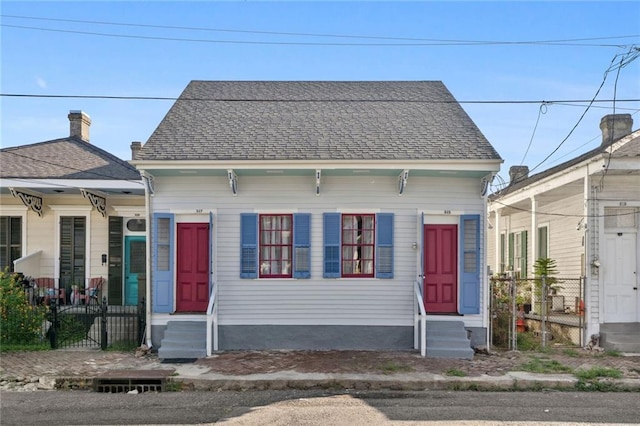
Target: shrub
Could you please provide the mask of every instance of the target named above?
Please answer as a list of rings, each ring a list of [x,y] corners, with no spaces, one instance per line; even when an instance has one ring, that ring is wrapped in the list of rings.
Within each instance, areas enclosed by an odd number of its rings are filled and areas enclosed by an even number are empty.
[[[5,347],[8,345],[38,345],[42,343],[43,339],[42,327],[46,314],[46,307],[42,306],[32,306],[29,302],[22,286],[15,274],[11,274],[5,271],[0,274],[0,347]]]

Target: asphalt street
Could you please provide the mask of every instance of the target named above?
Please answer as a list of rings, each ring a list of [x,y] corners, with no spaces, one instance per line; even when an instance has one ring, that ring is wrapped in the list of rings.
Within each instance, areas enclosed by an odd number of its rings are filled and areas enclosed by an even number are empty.
[[[637,392],[612,393],[558,392],[462,392],[434,391],[412,392],[386,391],[348,392],[284,390],[280,391],[213,392],[175,392],[128,394],[110,394],[80,391],[1,392],[0,422],[3,426],[20,425],[142,425],[153,424],[176,425],[202,425],[218,423],[232,425],[375,425],[411,424],[507,425],[571,424],[640,424],[640,398]]]

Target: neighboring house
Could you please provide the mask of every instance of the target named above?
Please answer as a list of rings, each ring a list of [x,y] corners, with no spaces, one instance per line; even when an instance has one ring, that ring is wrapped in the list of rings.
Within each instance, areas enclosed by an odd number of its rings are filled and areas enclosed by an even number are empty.
[[[144,184],[137,170],[125,161],[89,143],[90,117],[81,111],[71,111],[68,116],[70,123],[70,136],[38,143],[1,149],[0,157],[0,266],[36,279],[39,285],[57,289],[60,303],[72,303],[72,285],[80,290],[88,288],[92,278],[106,280],[101,294],[108,297],[109,304],[122,305],[136,305],[139,301],[139,291],[144,294],[144,281],[138,290],[138,277],[144,280],[146,263],[145,236],[145,213]]]
[[[467,329],[473,345],[486,345],[488,319],[485,241],[486,187],[503,160],[441,82],[271,82],[191,81],[132,162],[144,175],[152,177],[150,204],[151,217],[152,291],[151,337],[162,358],[203,356],[204,341],[215,349],[407,349],[416,346],[416,307],[425,302],[428,323],[454,319]],[[203,346],[195,352],[161,353],[184,332],[168,333],[182,323],[201,325],[198,337]],[[207,335],[203,327],[207,322],[214,328]],[[466,339],[466,355],[472,349]]]
[[[632,119],[628,113],[604,116],[601,121],[602,141],[600,146],[575,158],[529,177],[527,166],[515,166],[510,170],[511,184],[490,197],[489,212],[493,235],[489,239],[489,267],[496,273],[512,270],[519,277],[533,277],[533,263],[539,258],[551,258],[557,262],[557,275],[561,277],[586,277],[586,288],[583,301],[586,326],[585,337],[601,332],[612,324],[625,323],[640,324],[640,279],[638,275],[640,260],[640,130],[632,131]],[[572,302],[567,309],[575,312]]]

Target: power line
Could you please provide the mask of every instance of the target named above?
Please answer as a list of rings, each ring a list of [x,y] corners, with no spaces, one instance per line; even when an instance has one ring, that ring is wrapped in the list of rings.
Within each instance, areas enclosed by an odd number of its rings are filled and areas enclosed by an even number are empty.
[[[35,94],[13,93],[0,93],[0,97],[36,98],[89,99],[126,100],[150,100],[173,101],[196,101],[219,102],[281,102],[285,103],[320,102],[332,102],[336,103],[345,102],[378,102],[401,103],[411,103],[450,104],[454,103],[461,104],[543,104],[547,105],[559,103],[583,103],[640,102],[640,98],[622,99],[615,99],[587,100],[583,99],[561,100],[457,100],[424,100],[402,99],[337,99],[333,98],[321,99],[271,99],[229,98],[185,97],[138,96],[87,95],[61,94]]]
[[[1,27],[51,32],[77,34],[107,37],[138,39],[148,40],[171,41],[202,43],[229,44],[260,45],[281,45],[304,46],[332,46],[336,47],[340,46],[375,47],[413,47],[436,46],[466,46],[525,45],[588,47],[626,48],[630,45],[624,44],[607,44],[577,43],[510,41],[495,41],[491,42],[473,41],[464,42],[452,41],[438,41],[403,43],[359,43],[311,42],[261,41],[237,40],[223,40],[169,37],[135,35],[73,30],[36,27],[6,24],[2,23]]]
[[[8,18],[45,21],[54,22],[67,22],[97,25],[102,25],[119,26],[140,28],[171,29],[187,31],[201,31],[246,34],[273,35],[284,36],[359,39],[386,40],[421,42],[468,44],[545,44],[572,43],[584,41],[589,41],[608,40],[640,37],[640,34],[613,36],[583,38],[561,39],[552,40],[514,41],[442,39],[380,36],[315,33],[305,33],[232,29],[224,28],[198,27],[166,25],[158,25],[134,23],[105,21],[68,19],[14,15],[8,15],[0,14],[0,17]],[[605,47],[614,47],[611,45],[601,45]]]
[[[524,155],[520,163],[521,166],[524,162],[531,146],[538,126],[541,115],[546,114],[547,110],[546,103],[542,103],[539,108],[538,114],[530,140]]]

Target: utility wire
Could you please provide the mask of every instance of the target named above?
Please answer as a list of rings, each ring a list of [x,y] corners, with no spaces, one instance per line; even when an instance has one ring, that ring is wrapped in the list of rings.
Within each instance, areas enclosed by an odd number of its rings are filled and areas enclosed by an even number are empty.
[[[481,44],[551,44],[575,42],[619,39],[640,37],[640,34],[584,38],[562,39],[553,40],[513,41],[469,40],[401,37],[338,34],[265,31],[220,28],[159,25],[105,21],[68,19],[0,14],[0,17],[17,19],[36,20],[52,22],[66,22],[99,25],[119,26],[140,28],[171,29],[186,31],[199,31],[267,35],[306,37],[341,38],[352,39],[390,40],[401,41],[448,43]]]
[[[528,145],[526,150],[520,163],[520,165],[524,164],[524,162],[531,146],[539,123],[540,118],[542,114],[546,114],[547,110],[546,103],[544,102],[540,105],[539,109],[537,119]]]
[[[126,100],[150,100],[173,101],[196,101],[219,102],[281,102],[285,103],[324,102],[342,103],[343,102],[375,102],[404,103],[449,104],[546,104],[546,105],[558,103],[611,103],[615,99],[588,100],[573,99],[571,100],[553,100],[551,101],[541,100],[429,100],[393,99],[337,99],[333,98],[321,99],[262,99],[240,98],[218,98],[196,97],[171,97],[149,96],[127,96],[93,95],[52,94],[0,93],[0,97],[37,98],[56,98],[95,99]],[[615,102],[640,102],[640,98],[616,99]]]
[[[640,56],[640,48],[633,46],[631,46],[626,54],[616,54],[612,59],[607,70],[605,70],[602,81],[595,94],[586,107],[582,114],[566,136],[551,153],[531,169],[530,168],[529,173],[535,170],[547,161],[550,157],[554,155],[573,133],[585,116],[593,104],[598,101],[596,99],[606,81],[608,74],[612,71],[617,69],[619,74],[620,69],[627,66]],[[528,178],[528,174],[525,176],[521,176],[510,183],[510,187]],[[621,58],[619,65],[614,65],[617,58]],[[617,100],[615,98],[611,101],[615,103]],[[501,195],[506,195],[507,193]]]
[[[378,47],[447,46],[483,46],[506,45],[534,45],[557,46],[590,47],[600,47],[625,48],[629,46],[625,44],[609,44],[575,43],[537,42],[526,42],[512,41],[478,42],[474,41],[464,42],[451,41],[453,42],[441,41],[418,42],[406,43],[395,42],[383,43],[364,43],[306,42],[264,41],[232,40],[223,40],[169,37],[135,35],[73,30],[36,27],[6,24],[2,23],[1,27],[51,32],[77,34],[108,37],[150,40],[171,41],[202,43],[231,44],[258,45],[282,45],[305,46],[339,46]]]

